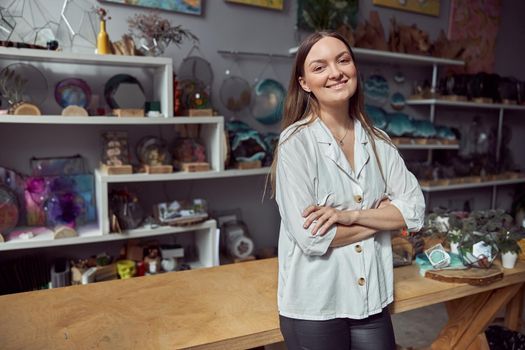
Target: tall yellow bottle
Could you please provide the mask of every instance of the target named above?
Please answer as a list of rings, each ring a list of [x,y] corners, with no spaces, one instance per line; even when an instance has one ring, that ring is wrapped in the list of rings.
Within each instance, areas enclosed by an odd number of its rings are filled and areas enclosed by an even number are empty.
[[[111,48],[110,43],[109,36],[106,31],[106,20],[102,19],[100,21],[100,30],[97,36],[97,53],[100,54],[111,54]]]

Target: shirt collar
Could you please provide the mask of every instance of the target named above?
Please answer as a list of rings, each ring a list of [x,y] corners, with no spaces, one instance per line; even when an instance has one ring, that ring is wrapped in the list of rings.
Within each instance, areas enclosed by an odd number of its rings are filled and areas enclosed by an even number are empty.
[[[324,122],[318,117],[311,125],[312,131],[315,137],[317,142],[321,143],[330,144],[337,142],[332,134]],[[368,136],[366,132],[362,126],[360,121],[354,118],[354,130],[356,143],[365,144],[369,142]]]

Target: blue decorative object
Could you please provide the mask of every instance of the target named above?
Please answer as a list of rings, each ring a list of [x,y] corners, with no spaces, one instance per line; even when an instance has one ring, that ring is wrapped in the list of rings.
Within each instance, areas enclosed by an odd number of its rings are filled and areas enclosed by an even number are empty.
[[[405,99],[404,95],[399,92],[395,92],[391,97],[391,101],[390,99],[391,105],[391,107],[396,110],[402,110],[404,107],[406,102]]]
[[[428,138],[435,137],[436,135],[436,130],[434,126],[430,121],[426,120],[414,120],[413,119],[412,124],[414,126],[414,130],[411,134],[415,137]]]
[[[405,81],[405,77],[403,73],[399,71],[394,75],[394,81],[398,84],[403,84]]]
[[[258,161],[263,161],[267,153],[268,148],[260,133],[250,128],[244,123],[235,121],[227,123],[226,127],[230,134],[229,138],[232,155],[235,162],[238,163]]]
[[[81,106],[79,107],[87,108],[90,102],[92,93],[90,88],[88,84],[83,80],[78,78],[68,78],[63,80],[62,80],[56,84],[54,93],[56,102],[62,107],[66,107],[72,105]]]
[[[225,126],[228,131],[231,132],[236,133],[234,132],[242,131],[251,130],[251,127],[247,124],[244,122],[237,120],[233,120],[226,123]]]
[[[456,136],[452,129],[446,126],[435,126],[436,130],[436,137],[443,139],[452,140],[456,140]]]
[[[273,160],[273,157],[275,149],[276,148],[279,141],[279,136],[281,136],[277,133],[269,132],[264,137],[264,142],[266,143],[267,147],[267,155],[263,163],[265,166],[271,164]]]
[[[410,135],[414,131],[414,127],[410,119],[407,114],[396,112],[398,113],[391,113],[387,115],[388,121],[388,125],[385,131],[392,136],[397,136]]]
[[[364,85],[364,89],[365,99],[367,103],[380,106],[384,105],[388,99],[389,95],[389,86],[387,80],[383,76],[375,74],[377,75],[372,75],[365,81]]]
[[[254,90],[255,99],[251,111],[256,120],[265,125],[270,125],[278,123],[282,117],[284,101],[286,94],[284,87],[277,81],[272,79],[265,79],[260,81],[255,85]]]
[[[375,127],[385,130],[387,123],[386,112],[381,108],[369,105],[365,105],[365,112],[369,118],[370,118],[373,123]]]

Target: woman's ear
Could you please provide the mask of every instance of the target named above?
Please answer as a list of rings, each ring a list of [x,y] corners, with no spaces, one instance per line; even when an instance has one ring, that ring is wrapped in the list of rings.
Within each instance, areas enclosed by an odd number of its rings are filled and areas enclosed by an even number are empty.
[[[304,79],[301,77],[299,77],[298,80],[301,87],[304,91],[308,93],[312,91],[311,90],[308,86]]]

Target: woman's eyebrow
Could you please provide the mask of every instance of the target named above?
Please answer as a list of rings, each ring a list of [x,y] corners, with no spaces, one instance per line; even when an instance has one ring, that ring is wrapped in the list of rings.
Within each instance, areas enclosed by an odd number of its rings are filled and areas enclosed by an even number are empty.
[[[312,61],[308,64],[309,66],[315,63],[324,63],[327,61],[324,59],[317,59]],[[338,59],[346,54],[350,54],[351,53],[347,50],[346,50],[344,51],[343,51],[336,56],[336,59]]]

